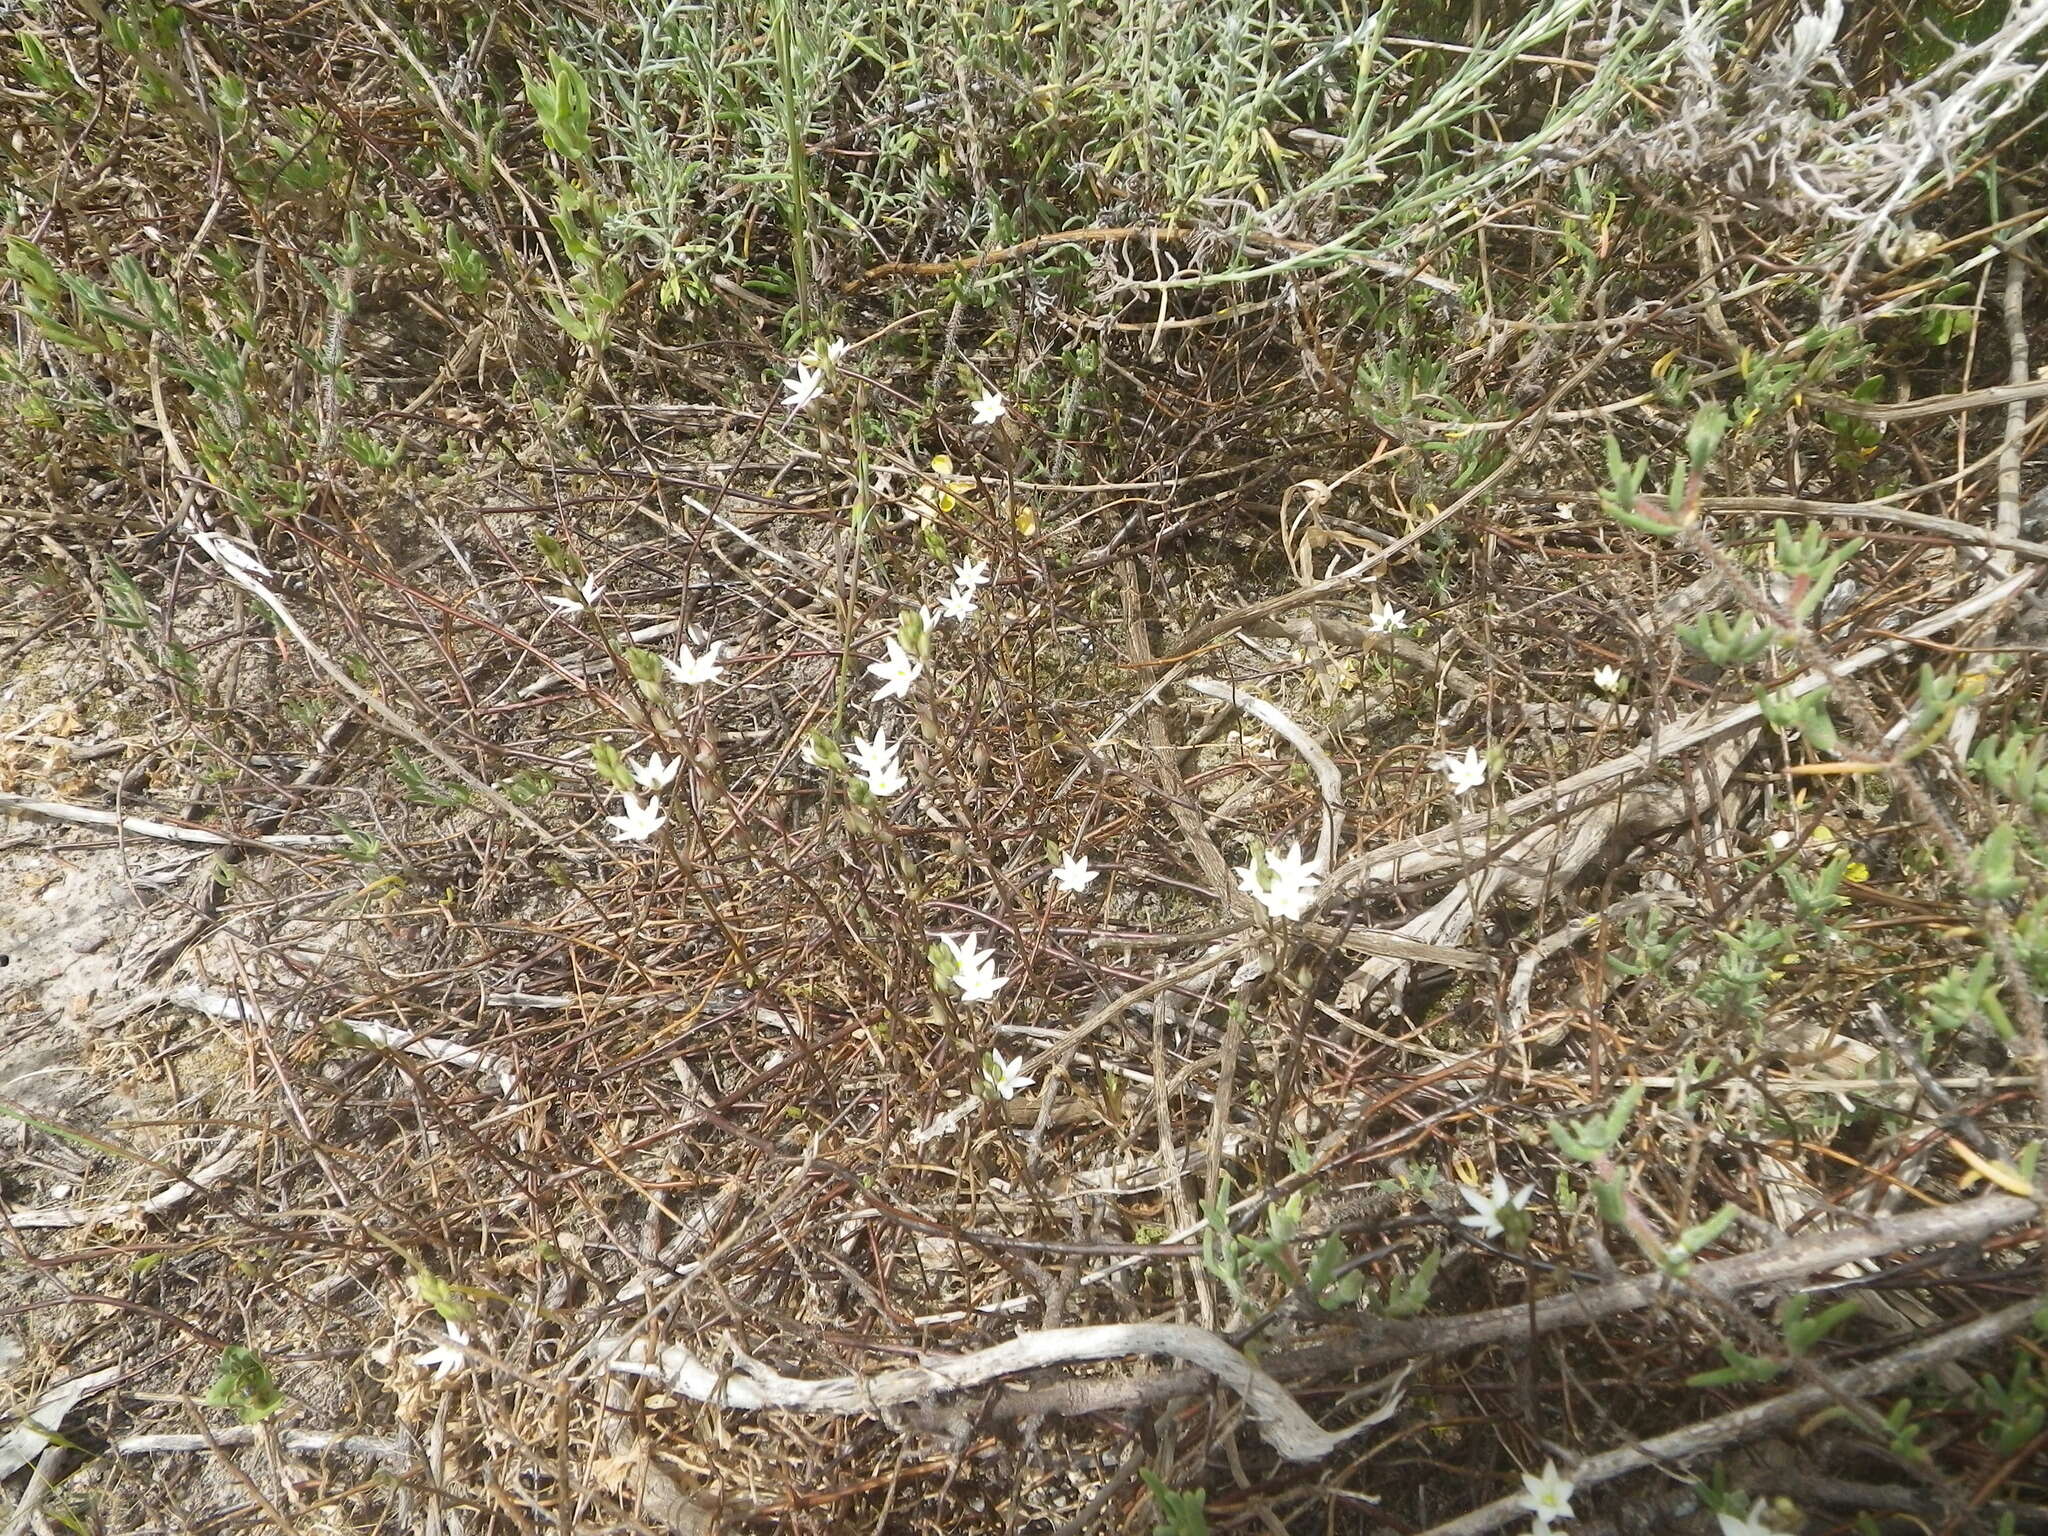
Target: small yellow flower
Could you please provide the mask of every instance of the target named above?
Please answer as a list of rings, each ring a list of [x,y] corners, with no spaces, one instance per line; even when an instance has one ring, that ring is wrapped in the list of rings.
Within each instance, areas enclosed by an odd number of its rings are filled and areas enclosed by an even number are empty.
[[[956,507],[959,498],[975,489],[975,480],[954,478],[954,464],[947,454],[934,455],[930,462],[931,471],[938,478],[936,483],[921,483],[911,493],[912,517],[919,520],[935,515],[949,513]]]

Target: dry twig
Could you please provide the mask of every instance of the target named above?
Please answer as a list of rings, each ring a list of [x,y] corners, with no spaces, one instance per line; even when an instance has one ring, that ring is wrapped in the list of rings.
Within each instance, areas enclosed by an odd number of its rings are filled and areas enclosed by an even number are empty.
[[[1371,1414],[1338,1433],[1319,1427],[1272,1378],[1214,1333],[1187,1325],[1143,1323],[1042,1330],[966,1355],[928,1359],[923,1365],[866,1375],[803,1381],[782,1376],[735,1350],[734,1372],[715,1370],[684,1345],[667,1345],[651,1363],[637,1342],[609,1364],[613,1371],[653,1378],[669,1390],[692,1400],[735,1409],[776,1409],[844,1415],[884,1414],[1029,1371],[1059,1365],[1147,1355],[1166,1355],[1190,1363],[1239,1394],[1260,1433],[1278,1454],[1294,1462],[1319,1460],[1362,1431],[1386,1420],[1400,1405],[1398,1389]]]

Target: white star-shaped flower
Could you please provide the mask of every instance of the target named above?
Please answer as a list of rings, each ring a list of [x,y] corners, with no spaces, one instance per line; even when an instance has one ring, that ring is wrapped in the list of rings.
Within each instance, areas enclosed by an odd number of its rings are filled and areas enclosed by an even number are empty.
[[[647,800],[626,793],[622,797],[623,813],[607,816],[606,820],[614,829],[613,840],[619,842],[644,842],[666,824],[666,816],[651,796]]]
[[[1574,1518],[1570,1500],[1575,1486],[1572,1481],[1558,1473],[1553,1461],[1547,1461],[1542,1475],[1523,1473],[1524,1492],[1521,1502],[1531,1511],[1539,1525],[1547,1529],[1554,1521]]]
[[[937,606],[937,616],[959,622],[964,621],[976,612],[978,607],[972,587],[956,587],[939,600]]]
[[[896,745],[888,741],[884,729],[878,728],[871,740],[854,739],[850,755],[853,766],[865,782],[869,791],[878,798],[888,798],[902,791],[907,785],[908,781],[899,764]]]
[[[1765,1520],[1767,1501],[1760,1496],[1752,1500],[1748,1514],[1744,1516],[1721,1512],[1716,1515],[1722,1536],[1783,1536]]]
[[[458,1325],[451,1323],[447,1325],[445,1340],[431,1349],[416,1354],[410,1357],[413,1364],[420,1369],[430,1371],[437,1380],[447,1380],[463,1371],[467,1366],[467,1347],[471,1341],[468,1332]]]
[[[1077,893],[1083,891],[1097,878],[1099,873],[1091,868],[1088,860],[1077,852],[1067,855],[1060,864],[1053,868],[1051,878],[1054,883],[1064,890]]]
[[[1016,1093],[1032,1086],[1036,1080],[1033,1076],[1022,1071],[1023,1061],[1021,1057],[1013,1059],[1006,1058],[1001,1051],[992,1049],[983,1061],[984,1080],[993,1094],[1005,1101],[1012,1099]]]
[[[1468,747],[1462,757],[1449,753],[1441,754],[1433,766],[1446,777],[1453,792],[1461,796],[1485,783],[1488,776],[1487,766],[1474,747]]]
[[[1502,1236],[1506,1230],[1501,1216],[1504,1211],[1525,1209],[1535,1190],[1532,1183],[1512,1193],[1504,1178],[1497,1172],[1486,1189],[1460,1183],[1459,1192],[1475,1214],[1459,1218],[1461,1224],[1490,1239]]]
[[[821,374],[826,373],[835,367],[850,348],[850,344],[842,338],[836,337],[828,339],[821,337],[798,358],[798,362]]]
[[[794,374],[784,381],[785,405],[793,412],[802,412],[825,392],[825,372],[800,361],[796,364]]]
[[[989,426],[1000,420],[1008,414],[1005,399],[1001,392],[991,389],[986,391],[973,402],[973,419],[976,426]]]
[[[653,753],[643,762],[628,763],[628,767],[635,784],[644,790],[653,791],[665,788],[673,783],[681,765],[680,755],[665,759],[658,753]]]
[[[989,583],[991,579],[988,562],[980,560],[961,561],[955,568],[953,580],[956,587],[971,591]]]
[[[883,660],[869,665],[866,670],[870,674],[882,680],[876,695],[878,699],[906,696],[911,686],[922,673],[924,663],[909,654],[895,636],[889,636],[886,641],[887,654]]]
[[[544,594],[541,600],[563,614],[572,614],[585,610],[594,609],[605,589],[594,578],[569,582],[570,595]]]
[[[1273,918],[1297,921],[1304,917],[1313,903],[1321,879],[1315,861],[1302,857],[1300,844],[1296,842],[1286,854],[1269,850],[1235,871],[1241,889],[1256,900]]]
[[[989,1002],[998,990],[1008,983],[1009,977],[997,975],[992,952],[980,950],[978,935],[968,934],[959,939],[941,934],[940,939],[957,966],[951,981],[966,1003]]]
[[[721,679],[724,668],[717,658],[724,647],[724,642],[712,641],[700,655],[686,645],[680,648],[677,658],[663,658],[664,667],[678,683],[687,687],[698,687],[717,682]]]
[[[1377,600],[1365,626],[1372,633],[1387,634],[1406,627],[1408,622],[1406,611],[1395,607],[1383,600]]]
[[[1610,665],[1597,668],[1591,675],[1593,683],[1598,690],[1611,694],[1618,694],[1625,685],[1626,679],[1619,668]]]

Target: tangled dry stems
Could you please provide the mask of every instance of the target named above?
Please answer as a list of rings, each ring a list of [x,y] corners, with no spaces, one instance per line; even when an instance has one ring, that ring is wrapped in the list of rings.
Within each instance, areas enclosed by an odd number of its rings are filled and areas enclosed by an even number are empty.
[[[1864,534],[1853,599],[1810,638],[1887,720],[1908,711],[1917,661],[2010,646],[1975,699],[1981,733],[2039,722],[2037,666],[2022,637],[2041,530],[1989,507],[1999,460],[2037,454],[2039,388],[1978,389],[2020,345],[1993,325],[1962,364],[1883,329],[1957,274],[1854,273],[1847,315],[1900,395],[1963,399],[1855,445],[1870,406],[1798,346],[1845,248],[1798,214],[1738,225],[1693,171],[1643,155],[1642,206],[1691,209],[1690,229],[1609,217],[1583,279],[1551,287],[1564,232],[1592,223],[1562,181],[1529,180],[1459,233],[1416,226],[1401,259],[1353,264],[1326,243],[1359,210],[1306,198],[1283,238],[1107,205],[1098,227],[996,240],[943,211],[885,253],[818,235],[808,279],[857,343],[842,387],[813,415],[778,412],[771,373],[791,340],[721,272],[682,326],[638,289],[599,349],[570,347],[546,320],[547,279],[408,306],[431,252],[403,251],[351,301],[266,314],[265,353],[359,351],[378,376],[348,401],[299,371],[305,505],[241,524],[275,580],[235,579],[187,536],[233,506],[200,450],[208,418],[155,347],[105,363],[125,435],[11,427],[54,512],[15,541],[46,590],[17,616],[16,657],[84,636],[119,757],[23,794],[139,842],[231,838],[138,971],[133,1023],[225,1048],[159,1125],[92,1128],[100,1189],[6,1217],[44,1370],[57,1377],[109,1351],[126,1367],[72,1508],[108,1529],[963,1528],[1142,1526],[1138,1464],[1212,1491],[1213,1521],[1502,1521],[1515,1467],[1584,1452],[1588,1482],[1701,1454],[1832,1402],[1835,1463],[1918,1478],[1943,1513],[2033,1496],[2024,1466],[1959,1431],[1924,1465],[1869,1435],[1867,1396],[2016,1332],[2039,1289],[2036,1207],[2016,1195],[1961,1202],[1955,1139],[2002,1162],[2040,1131],[2025,1054],[1959,1041],[1931,1066],[1879,1029],[1981,919],[1882,787],[1761,734],[1749,684],[1700,665],[1674,634],[1716,598],[1714,560],[1598,521],[1602,432],[1663,457],[1677,449],[1667,365],[1757,405],[1700,503],[1722,558],[1745,558],[1778,507]],[[1155,1354],[1166,1323],[1264,1361],[1298,1413],[1349,1425],[1388,1361],[1421,1357],[1385,1432],[1303,1469],[1268,1460],[1212,1372],[1079,1372],[825,1418],[731,1406],[747,1380],[866,1383],[1069,1328]],[[1802,957],[1757,1030],[1617,979],[1602,964],[1645,895],[1711,932],[1778,911],[1763,835],[1825,824],[1871,866],[1852,910],[1863,958]],[[805,735],[872,727],[862,670],[899,612],[944,584],[940,551],[989,559],[998,579],[898,716],[912,792],[866,805],[801,760]],[[1858,1331],[1775,1398],[1681,1387],[1721,1343],[1763,1347],[1717,1264],[1806,1279],[1796,1233],[1842,1220],[1824,1266],[1867,1265]],[[1601,1113],[1632,1078],[1661,1085],[1632,1142],[1631,1222],[1671,1239],[1727,1200],[1744,1213],[1687,1286],[1624,1278],[1588,1208],[1562,1209],[1545,1123]],[[311,270],[345,210],[316,195],[284,221],[215,172],[178,114],[121,128],[149,214],[187,251],[215,224]],[[420,101],[405,42],[374,10],[342,28],[350,109],[323,130],[367,164],[415,130],[471,134],[442,91]],[[592,743],[683,757],[666,831],[644,850],[606,840]],[[1262,927],[1229,876],[1253,843],[1329,845],[1326,906],[1299,929]],[[1432,1173],[1497,1167],[1540,1182],[1548,1207],[1526,1252],[1472,1238]],[[1205,1202],[1248,1239],[1300,1194],[1293,1282],[1235,1296],[1204,1257]],[[1320,1308],[1299,1277],[1327,1235],[1382,1308],[1435,1248],[1446,1253],[1421,1324]],[[231,1343],[258,1349],[292,1400],[284,1427],[228,1428],[197,1407]],[[2024,267],[1965,192],[1920,187],[1925,158],[1856,205],[1889,217],[1908,182],[1950,250]],[[975,930],[1014,978],[994,1009],[965,1009],[932,984],[932,935]],[[480,199],[502,256],[542,257],[539,149]],[[649,696],[624,647],[729,644],[725,686]],[[254,26],[223,23],[188,46],[325,91]],[[35,233],[82,262],[119,189],[103,176]],[[605,586],[594,615],[555,614],[538,531]],[[1454,800],[1431,759],[1476,743],[1499,758],[1481,810]],[[612,1370],[622,1341],[698,1363],[688,1396]],[[1012,421],[980,436],[963,426],[959,373],[1012,388]],[[475,1343],[464,1375],[439,1384],[410,1364],[456,1314]],[[989,1049],[1026,1054],[1036,1091],[1008,1102],[974,1094]],[[1048,853],[1082,847],[1105,873],[1079,897],[1047,888]],[[354,463],[334,448],[351,422],[406,444],[397,466]],[[1981,830],[1991,811],[1950,762],[1935,778],[1956,823]],[[168,1503],[121,1470],[146,1455],[196,1469]],[[116,565],[153,604],[141,627],[107,622]],[[22,346],[64,391],[90,382],[46,337]],[[1407,636],[1367,631],[1376,597],[1425,621]],[[1619,701],[1586,687],[1603,664],[1632,679]],[[444,184],[412,188],[439,213],[468,205]],[[1766,399],[1758,359],[1793,370]]]

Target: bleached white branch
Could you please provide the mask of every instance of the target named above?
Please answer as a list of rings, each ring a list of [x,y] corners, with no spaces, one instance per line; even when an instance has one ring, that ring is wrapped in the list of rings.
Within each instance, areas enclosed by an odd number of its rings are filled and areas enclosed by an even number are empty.
[[[399,1050],[431,1062],[487,1074],[507,1099],[519,1099],[510,1058],[449,1040],[371,1021],[345,1020],[341,1027],[374,1045]],[[258,1005],[240,996],[192,986],[165,989],[161,1000],[233,1023],[256,1022],[259,1017]],[[303,1030],[311,1030],[312,1022],[294,1010],[271,1010],[286,1023]]]
[[[55,801],[42,801],[11,793],[0,793],[0,812],[66,824],[108,828],[132,836],[203,847],[268,849],[281,851],[344,847],[350,840],[341,834],[276,834],[265,837],[249,837]]]
[[[323,1431],[284,1429],[278,1436],[284,1450],[295,1455],[346,1454],[372,1459],[398,1470],[410,1469],[418,1461],[413,1451],[401,1440]],[[255,1444],[259,1433],[255,1427],[224,1426],[207,1435],[176,1433],[141,1434],[125,1437],[112,1443],[110,1450],[123,1457],[203,1452],[219,1447],[237,1447]]]
[[[1397,1390],[1368,1417],[1334,1434],[1319,1427],[1279,1384],[1216,1334],[1189,1325],[1152,1323],[1090,1326],[1044,1330],[964,1355],[933,1358],[919,1366],[815,1380],[785,1377],[736,1351],[731,1371],[716,1370],[681,1344],[668,1346],[651,1362],[640,1340],[609,1362],[612,1371],[655,1379],[667,1390],[698,1402],[742,1410],[776,1409],[852,1416],[880,1414],[1045,1367],[1136,1356],[1164,1355],[1207,1372],[1242,1397],[1247,1412],[1275,1453],[1299,1463],[1321,1459],[1353,1436],[1391,1416],[1401,1399]]]
[[[207,1190],[237,1167],[248,1154],[249,1142],[230,1139],[190,1172],[145,1200],[86,1206],[69,1205],[22,1210],[0,1216],[0,1224],[19,1230],[91,1227],[106,1223],[130,1224],[173,1210]]]
[[[1317,861],[1318,869],[1329,870],[1342,829],[1342,783],[1338,768],[1312,737],[1277,706],[1236,686],[1207,677],[1183,678],[1181,685],[1198,694],[1229,705],[1259,720],[1292,746],[1310,766],[1317,779],[1323,805],[1322,825]]]

